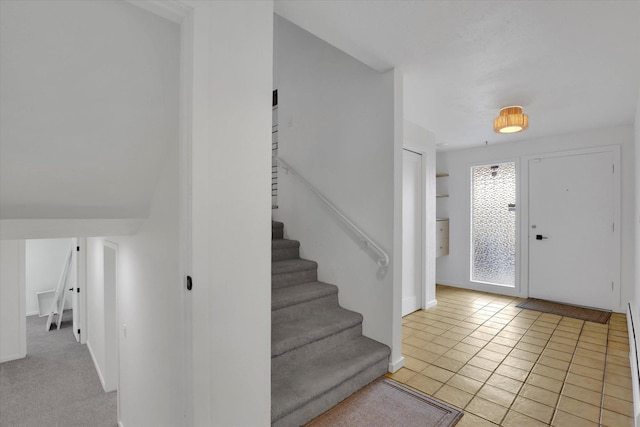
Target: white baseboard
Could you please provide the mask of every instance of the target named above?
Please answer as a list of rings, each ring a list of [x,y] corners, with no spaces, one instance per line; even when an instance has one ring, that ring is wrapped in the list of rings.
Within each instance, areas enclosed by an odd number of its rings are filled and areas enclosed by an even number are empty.
[[[628,331],[629,345],[629,354],[631,370],[632,382],[634,425],[639,427],[640,423],[640,375],[638,363],[638,344],[637,339],[640,338],[636,336],[635,325],[633,324],[639,320],[637,318],[634,322],[631,304],[627,304],[627,312],[626,314]]]
[[[8,362],[11,361],[21,359],[26,357],[26,354],[19,354],[15,355],[12,355],[4,357],[0,359],[0,363]]]
[[[104,390],[106,391],[105,382],[104,378],[98,363],[97,364],[96,358],[89,342],[86,343],[87,347],[91,356],[93,362],[97,373],[99,377],[101,384]]]
[[[426,303],[426,307],[425,305],[424,310],[426,310],[433,307],[437,305],[437,299],[434,299]]]
[[[397,371],[404,366],[405,360],[405,358],[401,356],[399,359],[394,362],[390,362],[389,364],[388,371],[392,373],[396,372]]]

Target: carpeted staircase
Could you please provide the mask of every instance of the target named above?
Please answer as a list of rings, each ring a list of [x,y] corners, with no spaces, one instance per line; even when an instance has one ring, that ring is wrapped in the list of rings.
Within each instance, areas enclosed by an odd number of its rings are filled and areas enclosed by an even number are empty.
[[[387,372],[390,351],[388,347],[362,335],[362,315],[339,307],[337,286],[317,281],[317,263],[299,258],[299,242],[283,238],[283,223],[272,222],[272,337],[271,418],[273,426],[299,426],[317,416]]]

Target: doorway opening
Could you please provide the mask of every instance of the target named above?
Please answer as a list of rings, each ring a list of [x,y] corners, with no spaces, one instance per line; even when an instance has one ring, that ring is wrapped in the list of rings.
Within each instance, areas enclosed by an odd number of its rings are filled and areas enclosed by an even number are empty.
[[[424,266],[423,239],[425,219],[423,209],[425,193],[423,165],[423,158],[422,154],[403,148],[403,223],[402,292],[402,317],[422,308],[424,277]]]
[[[84,272],[86,238],[61,238],[57,239],[29,239],[20,241],[21,260],[20,265],[20,318],[24,320],[26,326],[20,329],[26,343],[24,354],[20,359],[3,365],[0,381],[0,390],[3,396],[28,396],[28,399],[10,399],[6,402],[0,398],[0,411],[8,425],[41,425],[47,420],[73,420],[76,425],[112,426],[117,423],[115,393],[105,393],[98,373],[93,374],[96,365],[94,355],[79,339],[86,341],[88,335],[82,325],[77,335],[78,315],[83,312],[86,292]],[[67,292],[64,305],[57,304],[51,297],[61,282]],[[57,310],[50,328],[46,328],[51,310]],[[57,322],[57,315],[61,316],[60,329]],[[8,378],[17,378],[17,381],[2,381]],[[64,270],[68,270],[65,278],[62,282]],[[38,294],[44,304],[39,304]],[[29,374],[27,379],[24,375],[25,371]]]
[[[25,242],[25,294],[26,314],[29,324],[43,324],[41,329],[46,329],[45,322],[53,312],[51,328],[68,330],[73,333],[76,342],[82,343],[81,338],[83,314],[77,296],[78,282],[78,266],[77,257],[74,250],[77,244],[77,239],[71,238],[60,238],[56,239],[30,239]]]
[[[104,391],[119,391],[116,395],[117,401],[117,407],[119,412],[121,407],[119,390],[120,380],[120,371],[119,366],[120,354],[120,346],[118,330],[119,321],[118,320],[118,269],[117,265],[118,253],[118,247],[115,243],[104,241],[103,249],[104,311],[105,357]],[[123,333],[126,334],[126,326],[123,326]],[[118,411],[118,420],[120,420],[120,414]]]
[[[510,287],[516,287],[516,226],[517,222],[516,197],[516,162],[471,167],[471,259],[470,278],[471,282]]]

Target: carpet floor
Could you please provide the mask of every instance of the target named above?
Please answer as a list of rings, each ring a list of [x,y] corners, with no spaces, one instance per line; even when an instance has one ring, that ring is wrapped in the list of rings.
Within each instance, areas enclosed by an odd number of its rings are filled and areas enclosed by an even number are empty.
[[[452,427],[464,416],[462,412],[424,394],[408,388],[394,381],[386,379],[382,379],[374,382],[307,424],[306,427]]]
[[[113,427],[117,426],[117,411],[116,392],[105,393],[102,387],[90,354],[86,346],[76,342],[72,332],[71,311],[64,313],[60,330],[45,331],[46,317],[31,316],[27,317],[27,357],[0,364],[0,427],[35,427],[39,426],[58,427]]]
[[[602,324],[606,324],[611,316],[612,312],[607,310],[602,310],[576,306],[539,299],[533,298],[527,298],[526,300],[518,304],[516,307],[528,309],[562,316],[569,317]]]

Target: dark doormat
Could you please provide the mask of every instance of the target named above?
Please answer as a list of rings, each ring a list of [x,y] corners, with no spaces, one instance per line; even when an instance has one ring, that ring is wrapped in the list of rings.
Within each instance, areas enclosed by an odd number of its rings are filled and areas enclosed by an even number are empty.
[[[351,427],[445,427],[455,426],[464,413],[428,396],[388,379],[379,379],[361,390],[310,422],[305,426],[314,427],[334,427],[338,426]]]
[[[517,305],[517,307],[574,318],[597,323],[605,324],[608,322],[612,312],[611,311],[575,306],[549,301],[533,298],[527,298],[526,300]]]

